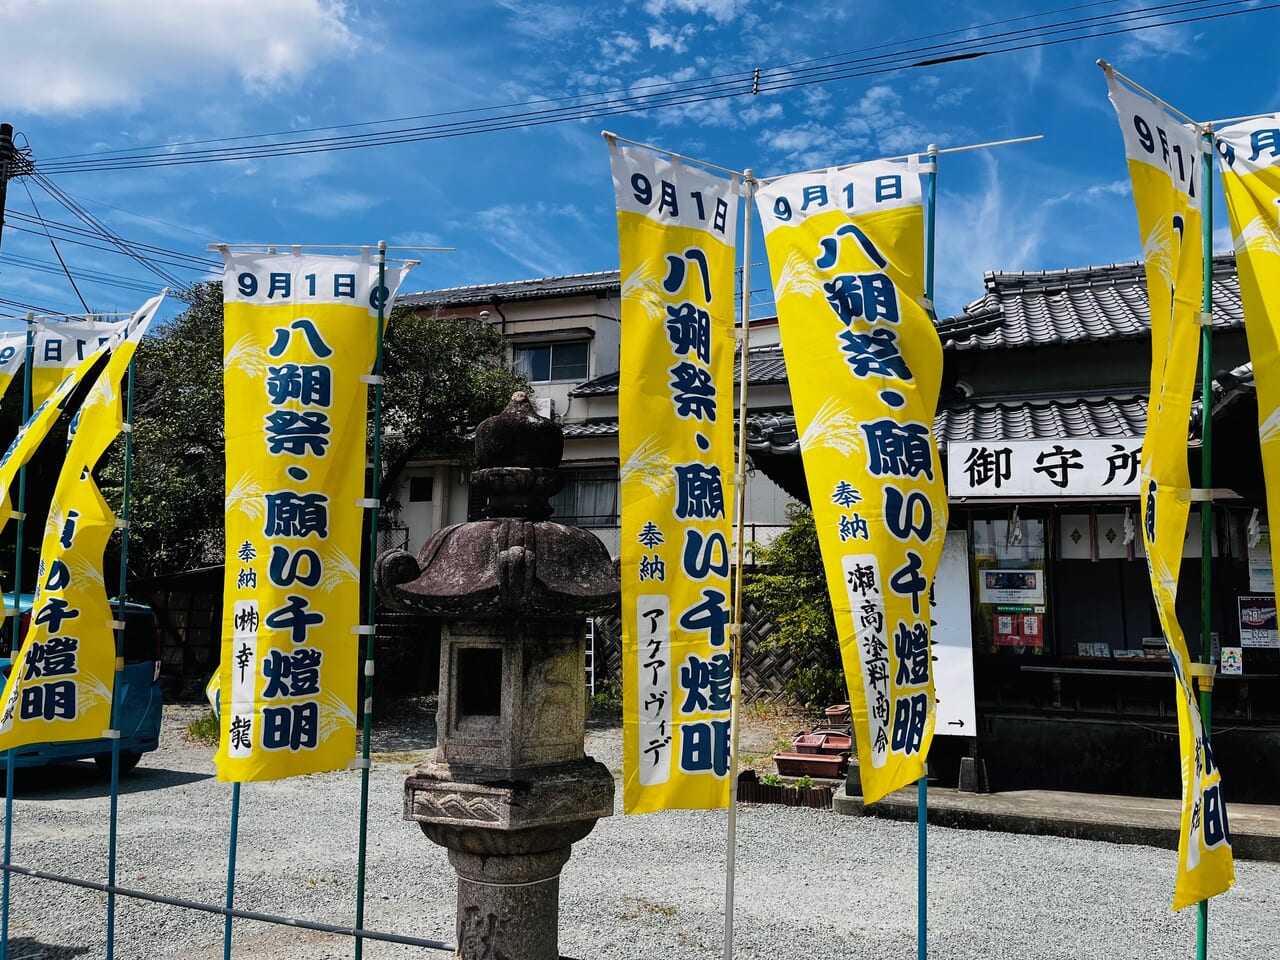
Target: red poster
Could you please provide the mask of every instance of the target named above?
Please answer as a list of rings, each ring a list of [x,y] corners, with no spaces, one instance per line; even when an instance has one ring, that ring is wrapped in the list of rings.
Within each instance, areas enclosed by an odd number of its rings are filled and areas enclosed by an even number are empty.
[[[1043,646],[1042,615],[1037,613],[1011,613],[997,612],[994,616],[994,641],[996,645],[1007,646],[1039,647]]]

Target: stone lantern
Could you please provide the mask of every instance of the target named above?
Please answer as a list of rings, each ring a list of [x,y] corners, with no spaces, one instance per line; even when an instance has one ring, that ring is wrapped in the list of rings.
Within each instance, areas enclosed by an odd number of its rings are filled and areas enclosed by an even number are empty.
[[[405,784],[405,818],[418,822],[429,839],[447,848],[458,877],[457,928],[458,955],[465,960],[554,960],[557,956],[559,874],[575,843],[613,810],[614,781],[606,766],[584,755],[586,706],[584,666],[585,617],[618,610],[620,583],[603,542],[586,530],[553,522],[548,498],[559,490],[563,437],[558,424],[537,415],[525,393],[516,393],[504,411],[478,426],[472,487],[488,497],[487,519],[450,526],[433,535],[416,558],[404,551],[385,552],[378,560],[378,590],[386,605],[442,618],[437,747],[434,758],[417,767]]]

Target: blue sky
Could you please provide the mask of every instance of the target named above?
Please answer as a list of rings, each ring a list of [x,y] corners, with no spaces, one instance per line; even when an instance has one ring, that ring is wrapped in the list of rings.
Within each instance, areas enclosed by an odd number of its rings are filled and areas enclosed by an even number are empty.
[[[1274,69],[1280,11],[1267,2],[1105,2],[797,3],[742,0],[626,0],[536,3],[531,0],[337,2],[333,0],[78,0],[0,0],[7,68],[0,72],[0,115],[51,171],[67,156],[96,162],[48,176],[121,238],[201,258],[208,242],[450,245],[457,252],[424,254],[405,289],[416,290],[611,269],[618,264],[612,186],[601,128],[761,177],[943,146],[1044,134],[1041,142],[943,157],[940,166],[937,301],[944,317],[981,295],[984,271],[1054,269],[1137,259],[1140,246],[1118,125],[1095,60],[1102,57],[1191,116],[1208,120],[1280,109],[1280,77]],[[369,132],[491,116],[480,109],[509,104],[501,115],[548,108],[545,98],[661,91],[660,85],[775,68],[842,54],[868,71],[908,49],[927,60],[941,44],[1038,27],[1041,34],[1071,20],[1155,15],[1168,20],[1244,10],[1243,14],[902,70],[763,91],[653,110],[373,148],[116,171],[100,169],[103,151],[170,145],[175,155],[193,141],[363,123],[338,133]],[[72,225],[80,222],[35,182],[11,182],[8,220],[0,244],[0,298],[55,311],[83,310],[31,216]],[[128,257],[60,241],[60,250],[92,310],[133,309],[163,282]],[[754,244],[753,317],[772,313],[762,243]],[[1217,204],[1216,246],[1229,249],[1224,210]],[[200,270],[170,269],[186,282],[201,279]],[[0,302],[0,316],[22,316],[24,309]],[[135,286],[126,290],[100,283],[101,274]]]

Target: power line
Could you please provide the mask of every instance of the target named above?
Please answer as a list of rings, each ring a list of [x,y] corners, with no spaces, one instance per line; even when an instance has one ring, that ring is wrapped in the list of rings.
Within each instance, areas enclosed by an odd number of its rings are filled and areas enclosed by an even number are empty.
[[[171,151],[176,147],[190,147],[280,137],[295,137],[305,134],[425,120],[548,104],[582,100],[585,95],[573,94],[556,97],[543,97],[523,101],[392,118],[284,130],[265,133],[164,143],[147,146],[55,156],[46,159],[46,164],[57,164],[76,159],[140,155],[148,151]],[[885,42],[841,53],[801,59],[766,69],[781,70],[832,60],[850,58],[870,51],[887,49],[970,32],[974,30],[1037,19],[1059,13],[1102,6],[1114,6],[1127,0],[1095,0],[1086,3],[958,28],[905,40]],[[603,91],[595,95],[601,97],[637,93],[635,91],[681,85],[672,82],[662,81]],[[729,79],[741,80],[750,75],[740,72],[707,75],[689,84],[700,84],[712,80]]]
[[[183,282],[173,274],[141,255],[126,241],[116,235],[95,217],[81,206],[68,194],[55,184],[38,168],[32,175],[45,191],[102,238],[108,241],[121,252],[158,277],[167,285],[178,289],[184,286]]]
[[[45,235],[49,241],[63,273],[66,277],[80,302],[88,313],[89,308],[83,297],[52,236],[46,228]],[[30,190],[29,184],[24,180],[23,185],[33,209],[38,217],[40,216],[38,207]]]
[[[610,116],[668,107],[685,106],[750,95],[754,70],[682,83],[664,84],[664,91],[568,98],[573,104],[421,126],[318,138],[296,139],[230,148],[187,150],[168,148],[161,154],[142,151],[119,152],[96,159],[50,161],[40,169],[60,173],[121,170],[307,154],[425,141]],[[760,71],[758,91],[767,93],[953,61],[1228,17],[1276,8],[1280,2],[1246,8],[1244,0],[1182,1],[1148,8],[1068,20],[858,58],[846,55],[820,66],[794,66]],[[1083,9],[1092,3],[1064,9]],[[480,113],[501,108],[481,108]]]
[[[82,281],[143,293],[154,293],[156,288],[141,281],[135,281],[96,271],[80,269],[75,271]],[[65,270],[65,263],[43,260],[10,253],[0,254],[0,263],[23,267],[36,272],[62,276]],[[92,312],[81,296],[80,301],[86,312]]]
[[[150,244],[130,242],[134,250],[154,254],[169,265],[184,269],[204,271],[221,269],[222,264],[216,260]],[[12,211],[8,215],[13,221],[43,228],[47,227],[65,236],[58,237],[69,242],[75,242],[75,237],[101,238],[98,233],[79,226]],[[105,248],[82,242],[82,246],[119,253],[115,248]],[[14,229],[24,231],[23,227],[8,223]],[[25,232],[34,233],[38,231],[26,227]]]

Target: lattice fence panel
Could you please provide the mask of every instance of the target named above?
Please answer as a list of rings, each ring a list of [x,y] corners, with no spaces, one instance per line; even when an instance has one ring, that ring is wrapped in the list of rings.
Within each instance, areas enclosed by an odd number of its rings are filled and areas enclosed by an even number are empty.
[[[774,625],[750,605],[744,609],[744,642],[742,664],[742,688],[744,701],[753,702],[762,701],[771,702],[784,700],[786,683],[798,668],[813,665],[785,647],[771,647],[766,643]],[[596,618],[596,643],[597,683],[607,679],[620,683],[622,672],[621,623],[619,617]]]

